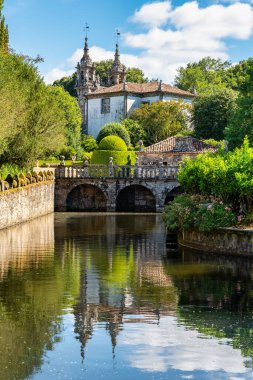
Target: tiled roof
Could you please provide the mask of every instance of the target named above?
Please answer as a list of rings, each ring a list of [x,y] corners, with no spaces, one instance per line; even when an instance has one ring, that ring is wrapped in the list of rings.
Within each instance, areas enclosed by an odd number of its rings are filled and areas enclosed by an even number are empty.
[[[126,82],[128,83],[123,83],[109,87],[101,87],[88,95],[107,94],[122,92],[127,92],[139,94],[159,92],[182,96],[194,97],[195,95],[187,91],[185,91],[167,84],[160,84],[160,82],[153,82],[140,84],[138,83]]]
[[[143,151],[147,153],[166,153],[170,152],[174,153],[181,152],[201,152],[205,150],[216,151],[218,148],[192,137],[186,136],[176,136],[174,137],[170,137],[162,141],[145,148]]]

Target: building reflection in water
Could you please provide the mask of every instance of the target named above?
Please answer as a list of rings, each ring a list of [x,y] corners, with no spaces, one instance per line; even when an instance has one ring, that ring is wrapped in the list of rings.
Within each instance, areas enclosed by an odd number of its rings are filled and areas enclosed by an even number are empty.
[[[106,332],[113,358],[125,351],[129,367],[148,372],[164,372],[174,369],[182,371],[232,371],[244,376],[248,373],[253,355],[252,322],[252,262],[248,261],[194,254],[184,250],[177,255],[166,252],[166,234],[159,215],[146,215],[74,214],[54,214],[0,232],[0,338],[4,345],[0,345],[0,361],[1,375],[5,379],[23,379],[36,377],[35,373],[44,368],[44,358],[60,344],[67,358],[69,354],[68,340],[62,341],[65,315],[74,317],[74,333],[78,352],[80,346],[82,363],[87,367],[92,365],[87,350],[87,345],[97,341],[98,330]],[[204,362],[202,359],[204,349],[206,353]],[[250,358],[245,365],[246,356]]]
[[[161,216],[151,215],[146,215],[130,218],[125,215],[92,217],[86,218],[82,216],[74,218],[70,215],[62,224],[58,215],[55,235],[59,236],[59,230],[64,231],[65,240],[56,240],[57,249],[66,249],[72,252],[83,252],[83,262],[80,280],[80,297],[74,308],[75,320],[75,331],[81,343],[81,351],[83,358],[86,345],[93,334],[94,326],[98,323],[105,323],[105,327],[111,337],[112,351],[114,352],[118,334],[122,329],[123,323],[133,322],[138,323],[159,323],[160,315],[175,315],[178,297],[171,278],[164,270],[163,257],[166,256],[165,231],[162,224],[157,223]]]

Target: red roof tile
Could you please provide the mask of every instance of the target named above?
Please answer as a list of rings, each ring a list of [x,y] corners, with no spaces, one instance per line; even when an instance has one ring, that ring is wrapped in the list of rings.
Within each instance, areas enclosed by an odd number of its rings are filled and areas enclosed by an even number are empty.
[[[170,86],[172,85],[162,83],[160,88],[160,82],[153,82],[140,84],[138,83],[126,82],[128,83],[123,83],[109,87],[102,87],[89,94],[90,95],[106,94],[122,92],[126,92],[139,94],[159,92],[182,96],[194,97],[195,95],[187,91],[182,90],[176,87]]]
[[[214,152],[218,150],[218,148],[190,136],[174,136],[166,139],[160,142],[154,144],[148,147],[144,148],[144,153],[154,153],[183,152],[202,152],[206,150],[209,150]]]

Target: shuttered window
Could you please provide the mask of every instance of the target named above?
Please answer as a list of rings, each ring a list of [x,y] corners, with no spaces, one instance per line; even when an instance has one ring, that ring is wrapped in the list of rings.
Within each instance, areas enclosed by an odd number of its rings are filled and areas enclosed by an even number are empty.
[[[106,113],[110,113],[110,98],[104,98],[102,99],[101,100],[101,113],[104,114]]]

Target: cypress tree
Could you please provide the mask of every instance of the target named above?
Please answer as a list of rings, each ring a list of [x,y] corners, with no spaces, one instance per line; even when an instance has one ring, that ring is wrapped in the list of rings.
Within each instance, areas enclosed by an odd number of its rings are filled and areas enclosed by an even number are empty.
[[[5,18],[2,14],[4,0],[0,0],[0,53],[8,53],[9,49],[9,36],[8,27],[5,22]]]

